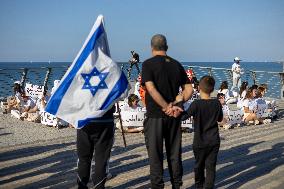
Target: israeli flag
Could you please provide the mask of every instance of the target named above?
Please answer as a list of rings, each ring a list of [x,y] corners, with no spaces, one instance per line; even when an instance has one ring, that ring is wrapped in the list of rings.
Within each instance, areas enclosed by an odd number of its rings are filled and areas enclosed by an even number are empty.
[[[82,128],[89,122],[101,117],[113,106],[115,102],[126,97],[130,87],[126,77],[119,67],[110,57],[110,53],[102,15],[99,15],[83,46],[75,59],[63,77],[58,87],[48,102],[45,111],[46,111],[66,121],[74,126],[78,129]]]

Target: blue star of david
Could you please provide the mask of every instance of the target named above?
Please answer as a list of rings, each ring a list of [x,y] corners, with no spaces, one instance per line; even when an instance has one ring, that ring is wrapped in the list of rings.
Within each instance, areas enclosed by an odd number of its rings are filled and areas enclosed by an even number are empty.
[[[108,88],[105,82],[105,80],[109,72],[102,73],[98,71],[96,67],[94,67],[94,68],[89,74],[83,73],[81,74],[85,81],[84,85],[83,85],[82,89],[89,89],[93,96],[95,96],[95,95],[99,89],[106,89]],[[97,84],[99,85],[92,86],[90,82],[90,81],[93,76],[98,76],[100,80],[101,81]]]

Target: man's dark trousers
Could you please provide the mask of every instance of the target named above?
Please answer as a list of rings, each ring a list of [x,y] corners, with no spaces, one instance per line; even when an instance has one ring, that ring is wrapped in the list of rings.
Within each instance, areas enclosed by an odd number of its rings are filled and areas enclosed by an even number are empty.
[[[157,189],[164,188],[163,173],[163,138],[165,141],[165,145],[167,157],[168,167],[171,179],[172,186],[174,189],[178,189],[182,184],[182,178],[183,172],[181,156],[181,126],[180,128],[181,123],[180,119],[175,118],[171,117],[166,117],[164,118],[146,118],[144,122],[144,127],[145,141],[148,153],[150,165],[150,171],[151,189]]]
[[[195,166],[194,170],[195,174],[195,182],[196,188],[201,188],[210,189],[214,188],[215,177],[216,169],[217,156],[219,151],[220,144],[216,144],[218,145],[204,147],[202,148],[194,146],[193,145],[193,150],[195,158]],[[206,168],[206,175],[205,177],[204,171]]]
[[[95,158],[95,170],[93,170],[94,174],[92,174],[92,180],[96,189],[101,189],[105,188],[104,185],[106,181],[106,171],[108,162],[110,155],[111,149],[113,144],[114,132],[114,122],[103,122],[101,123],[91,123],[82,128],[77,130],[77,142],[78,164],[78,177],[77,181],[78,183],[78,188],[88,188],[87,185],[89,180],[92,160],[94,152],[95,151],[94,160]]]

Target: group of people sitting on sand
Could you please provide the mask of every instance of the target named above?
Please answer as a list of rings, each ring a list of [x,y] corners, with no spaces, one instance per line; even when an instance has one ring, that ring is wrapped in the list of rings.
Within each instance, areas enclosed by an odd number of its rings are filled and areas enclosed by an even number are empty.
[[[230,90],[227,81],[223,81],[221,84],[216,96],[212,98],[217,98],[222,105],[224,117],[222,121],[219,124],[219,126],[225,129],[230,129],[235,126],[239,127],[240,126],[254,124],[254,125],[271,123],[271,121],[277,117],[276,112],[276,104],[275,100],[272,100],[265,97],[265,93],[267,92],[268,88],[266,84],[257,85],[253,84],[250,88],[247,81],[243,81],[239,89],[234,91]],[[134,87],[134,93],[129,95],[128,99],[125,100],[125,104],[122,108],[129,111],[136,111],[138,107],[145,108],[145,90],[141,83],[141,76],[139,75],[136,80]],[[186,72],[189,79],[192,84],[194,91],[191,99],[185,105],[189,108],[190,103],[196,99],[200,99],[199,92],[199,82],[196,77],[192,69],[188,69]],[[123,127],[125,132],[133,133],[138,132],[143,132],[143,127],[138,127],[135,126],[131,127]],[[229,114],[233,111],[237,112],[242,119],[239,121],[231,121],[233,118]],[[119,122],[118,121],[116,125],[121,131],[121,127]],[[264,111],[267,113],[265,115],[260,111]]]
[[[266,84],[256,85],[255,84],[248,88],[248,82],[246,81],[242,82],[241,86],[238,91],[239,92],[228,90],[228,81],[223,81],[221,84],[216,97],[222,105],[223,113],[224,117],[222,121],[218,124],[225,129],[233,128],[234,125],[240,126],[243,125],[256,124],[254,125],[262,124],[266,124],[271,123],[271,121],[277,117],[276,112],[276,104],[275,100],[265,98],[265,94],[268,88]],[[243,119],[236,124],[230,123],[230,111],[237,111]],[[198,87],[194,86],[194,91],[195,97],[190,100],[199,99],[198,94],[199,94]],[[266,114],[263,114],[265,110]]]
[[[27,94],[23,88],[23,87],[20,82],[21,81],[15,81],[13,87],[14,95],[7,97],[7,98],[6,102],[1,102],[1,107],[2,111],[4,114],[11,113],[11,117],[13,117],[18,119],[20,120],[41,123],[41,119],[43,115],[44,111],[45,108],[50,96],[48,93],[47,88],[45,87],[42,94],[34,98]],[[56,127],[59,125],[51,125]],[[54,92],[54,88],[52,91]]]
[[[229,117],[230,105],[232,108],[235,103],[237,109],[241,110],[242,114],[242,122],[237,125],[244,124],[254,124],[254,125],[271,123],[271,121],[277,117],[276,110],[276,105],[275,100],[270,100],[264,97],[267,90],[267,85],[263,84],[259,85],[253,85],[249,88],[247,82],[242,82],[238,95],[234,95],[231,91],[224,90],[223,86],[227,84],[225,80],[221,85],[220,89],[218,92],[217,97],[223,106],[223,110],[224,118],[221,124],[226,130],[234,126],[228,122]],[[266,112],[266,114],[263,113]]]
[[[275,100],[268,100],[265,96],[267,89],[267,84],[257,85],[252,85],[250,88],[247,81],[242,82],[241,86],[237,92],[229,89],[227,81],[223,81],[221,84],[216,97],[220,102],[222,104],[224,117],[222,122],[219,123],[220,127],[227,129],[233,128],[236,124],[238,126],[246,124],[269,124],[276,115],[276,105]],[[26,95],[20,82],[16,81],[13,87],[14,95],[7,98],[7,102],[1,102],[1,107],[4,113],[12,113],[12,116],[18,119],[28,121],[40,123],[42,114],[50,96],[45,87],[43,94],[35,99],[31,98],[30,96]],[[137,111],[138,108],[144,108],[145,112],[145,89],[141,84],[141,76],[138,75],[134,88],[134,92],[128,96],[125,100],[124,106],[120,107],[122,110],[131,111]],[[186,72],[189,79],[192,84],[194,91],[191,99],[185,105],[189,106],[192,101],[199,98],[199,83],[192,69],[188,69]],[[231,124],[230,111],[238,109],[242,117],[242,121],[235,124]],[[134,126],[132,127],[123,127],[125,132],[132,133],[143,132],[143,127],[139,126]],[[260,106],[264,107],[269,114],[265,116],[258,112]],[[120,123],[118,120],[116,124],[118,130],[122,128]],[[52,92],[54,92],[53,88]]]
[[[49,97],[47,94],[47,90],[44,90],[43,94],[39,97],[36,99],[34,99],[27,95],[22,87],[20,82],[16,81],[15,83],[14,81],[13,91],[14,89],[14,95],[7,98],[7,102],[2,102],[1,104],[3,112],[4,113],[11,113],[11,111],[14,117],[19,119],[24,120],[35,122],[40,122],[40,113],[43,112]]]

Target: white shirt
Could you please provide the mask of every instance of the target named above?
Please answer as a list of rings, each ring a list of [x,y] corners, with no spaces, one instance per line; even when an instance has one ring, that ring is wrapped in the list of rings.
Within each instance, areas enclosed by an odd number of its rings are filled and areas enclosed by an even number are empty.
[[[224,117],[229,115],[229,109],[228,105],[224,104],[226,105],[222,105],[223,117],[224,115]]]
[[[21,94],[18,92],[16,92],[15,96],[17,103],[22,104],[23,99],[22,98]]]
[[[260,104],[266,104],[266,101],[262,98],[258,98],[254,100],[257,102],[255,103]]]
[[[242,104],[243,106],[242,110],[243,109],[244,111],[244,107],[250,108],[249,109],[250,111],[255,110],[256,110],[257,106],[257,104],[255,100],[248,99],[244,99]]]
[[[232,92],[233,91],[231,91],[227,89],[222,89],[224,90],[218,90],[218,93],[221,93],[225,95],[225,101],[230,100],[228,99],[234,98],[234,96]]]
[[[247,92],[248,91],[244,90],[241,95],[241,98],[244,99],[246,95]]]
[[[235,63],[232,65],[232,69],[231,69],[233,73],[233,77],[236,78],[240,77],[242,73],[242,68],[241,70],[240,64]]]
[[[138,96],[139,98],[140,100],[141,98],[141,97],[139,93],[140,83],[141,82],[136,82],[134,88],[134,94]]]

